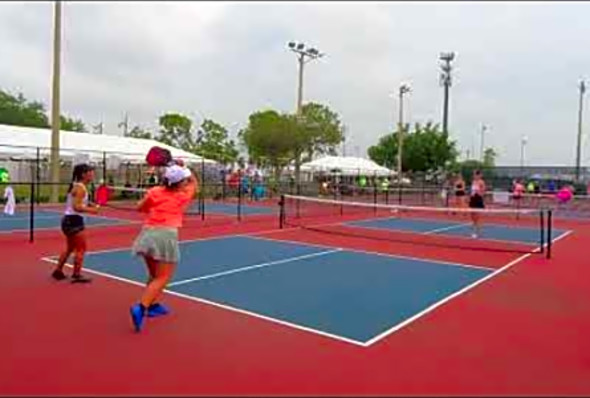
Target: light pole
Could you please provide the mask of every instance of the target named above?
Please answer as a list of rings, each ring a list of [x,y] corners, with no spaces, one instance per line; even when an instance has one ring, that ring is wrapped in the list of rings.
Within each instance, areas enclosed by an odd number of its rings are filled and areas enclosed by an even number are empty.
[[[126,137],[127,137],[128,133],[129,119],[128,114],[129,113],[125,112],[123,121],[118,124],[118,127],[123,127],[123,136]]]
[[[484,138],[486,131],[489,128],[484,124],[482,124],[481,129],[481,133],[480,131],[481,136],[480,145],[480,156],[481,158],[480,160],[483,164],[484,160]]]
[[[303,78],[304,66],[306,63],[324,56],[326,54],[320,52],[316,49],[312,47],[307,47],[304,43],[296,42],[289,42],[288,45],[289,49],[294,52],[297,56],[298,64],[298,81],[297,102],[296,111],[298,116],[301,116],[302,109],[303,93]]]
[[[398,129],[398,143],[397,166],[397,175],[398,183],[401,183],[402,175],[402,165],[404,129],[403,116],[403,100],[404,94],[409,93],[411,90],[408,84],[401,84],[399,88],[399,94],[398,92],[399,100],[399,106]]]
[[[51,164],[51,178],[52,182],[51,197],[51,201],[55,203],[59,201],[59,187],[58,185],[60,177],[60,85],[60,74],[61,36],[62,8],[61,1],[54,2],[54,31],[53,54],[53,61],[51,119],[51,127],[52,131],[51,138],[51,152],[50,156]]]
[[[325,54],[312,47],[307,47],[303,42],[288,42],[288,48],[296,54],[298,62],[298,83],[297,98],[296,111],[297,121],[299,122],[302,116],[303,88],[303,81],[304,65],[308,62],[323,57]],[[295,159],[295,181],[298,195],[300,191],[300,177],[301,151],[297,149]]]
[[[523,136],[521,137],[520,154],[520,161],[521,177],[524,177],[524,171],[525,153],[525,148],[527,144],[528,140],[528,136]]]
[[[576,182],[580,180],[581,154],[582,129],[583,111],[583,104],[584,96],[586,89],[586,84],[584,80],[579,81],[579,99],[578,122],[577,147],[576,148],[576,163],[575,168]]]
[[[444,89],[443,117],[443,132],[446,136],[448,133],[448,118],[449,96],[449,90],[452,84],[452,80],[451,73],[452,69],[451,62],[454,60],[455,54],[454,52],[450,52],[446,53],[441,53],[439,58],[442,62],[440,65],[441,71],[440,78],[440,82]]]
[[[346,137],[347,139],[346,133],[347,129],[345,125],[343,125],[342,128],[342,133],[343,137],[342,144],[342,156],[345,157],[346,155]]]

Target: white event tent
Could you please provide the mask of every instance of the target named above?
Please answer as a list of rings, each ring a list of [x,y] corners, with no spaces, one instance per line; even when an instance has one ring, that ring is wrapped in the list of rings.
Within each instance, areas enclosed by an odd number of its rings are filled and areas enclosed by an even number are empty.
[[[150,139],[146,139],[65,131],[60,131],[60,159],[67,162],[74,161],[78,156],[86,157],[87,161],[94,162],[101,162],[106,154],[107,160],[114,158],[119,162],[125,163],[138,164],[145,162],[145,156],[152,146],[164,147],[170,150],[173,157],[182,159],[188,163],[206,163],[210,164],[215,162],[177,148],[172,147]],[[6,125],[0,125],[0,160],[23,160],[36,159],[38,147],[42,160],[49,158],[51,143],[51,129],[35,128]]]
[[[357,157],[333,156],[326,156],[301,165],[301,170],[305,172],[315,173],[318,172],[336,172],[344,176],[354,176],[358,175],[377,176],[395,176],[396,172],[379,165],[373,161]]]

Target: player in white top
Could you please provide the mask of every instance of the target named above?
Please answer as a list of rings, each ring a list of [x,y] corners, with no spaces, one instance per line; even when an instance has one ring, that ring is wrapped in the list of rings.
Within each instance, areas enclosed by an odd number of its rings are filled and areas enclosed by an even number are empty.
[[[87,186],[94,178],[94,169],[90,166],[86,164],[79,164],[74,167],[72,182],[67,195],[65,211],[62,220],[62,231],[66,237],[66,250],[60,255],[57,266],[51,276],[57,280],[62,280],[66,278],[63,268],[70,255],[74,252],[74,269],[72,275],[72,283],[87,283],[92,280],[81,275],[81,271],[86,247],[86,239],[84,217],[85,213],[97,214],[99,206],[89,204]]]

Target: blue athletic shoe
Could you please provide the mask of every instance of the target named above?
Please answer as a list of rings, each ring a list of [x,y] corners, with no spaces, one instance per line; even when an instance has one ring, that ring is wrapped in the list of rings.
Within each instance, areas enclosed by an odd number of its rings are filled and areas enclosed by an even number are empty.
[[[135,329],[136,332],[139,332],[141,329],[144,317],[144,312],[141,307],[140,304],[135,304],[137,305],[133,305],[130,309],[130,312]]]
[[[147,310],[147,316],[150,317],[156,317],[166,315],[169,313],[169,310],[163,305],[159,303],[153,303],[155,304],[150,305]]]

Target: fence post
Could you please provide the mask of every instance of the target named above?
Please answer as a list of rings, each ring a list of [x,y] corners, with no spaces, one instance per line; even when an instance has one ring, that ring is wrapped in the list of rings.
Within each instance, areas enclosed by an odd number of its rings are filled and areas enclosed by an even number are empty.
[[[34,216],[35,204],[34,206],[35,200],[35,182],[31,180],[30,191],[30,223],[29,228],[30,226],[29,241],[31,243],[33,243],[34,239]]]
[[[547,221],[547,250],[546,255],[547,259],[551,259],[552,239],[552,210],[548,208]]]
[[[103,151],[103,163],[102,167],[103,175],[103,180],[106,185],[107,182],[107,175],[106,158],[106,151]]]
[[[38,205],[40,202],[39,193],[40,195],[40,149],[38,146],[36,149],[36,182],[37,186],[36,195],[36,201]]]
[[[242,173],[239,173],[239,177],[238,194],[237,215],[238,222],[239,221],[241,221],[241,207],[243,192],[242,192],[244,187],[243,186],[242,182],[243,180]]]
[[[279,214],[279,229],[284,229],[285,213],[285,199],[284,195],[281,195],[279,202],[280,209]]]
[[[206,186],[205,181],[205,164],[204,157],[202,157],[201,162],[201,179],[200,183],[201,187],[199,194],[199,199],[200,203],[199,203],[201,215],[201,220],[205,221],[205,190]]]
[[[542,208],[540,211],[540,252],[544,254],[545,238],[545,226],[544,215],[544,211]]]

